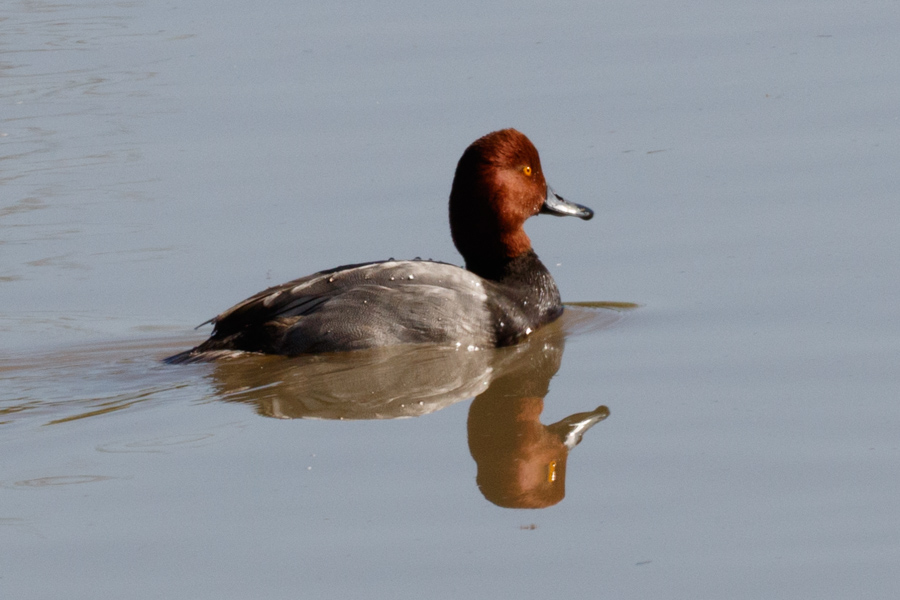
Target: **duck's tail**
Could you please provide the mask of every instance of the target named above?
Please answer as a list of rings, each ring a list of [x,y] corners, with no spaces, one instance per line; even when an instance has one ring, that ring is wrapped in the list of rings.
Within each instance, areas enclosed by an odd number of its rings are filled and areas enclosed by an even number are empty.
[[[201,345],[166,358],[161,361],[167,364],[185,364],[214,362],[220,360],[238,357],[247,354],[247,352],[235,349],[215,348],[209,340]]]

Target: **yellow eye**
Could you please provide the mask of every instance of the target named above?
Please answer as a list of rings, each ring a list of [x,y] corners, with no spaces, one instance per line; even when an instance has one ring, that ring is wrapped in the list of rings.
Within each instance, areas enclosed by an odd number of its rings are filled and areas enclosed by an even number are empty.
[[[532,175],[532,168],[529,166],[525,166],[522,170],[525,175],[529,177]]]

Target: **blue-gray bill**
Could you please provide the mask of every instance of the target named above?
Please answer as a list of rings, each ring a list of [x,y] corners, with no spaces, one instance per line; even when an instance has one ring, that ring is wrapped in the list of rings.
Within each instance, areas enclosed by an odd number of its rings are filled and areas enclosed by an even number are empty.
[[[573,216],[578,217],[584,220],[590,220],[594,214],[592,210],[585,206],[568,201],[555,193],[548,185],[546,197],[540,211],[543,214],[549,214],[557,216]]]

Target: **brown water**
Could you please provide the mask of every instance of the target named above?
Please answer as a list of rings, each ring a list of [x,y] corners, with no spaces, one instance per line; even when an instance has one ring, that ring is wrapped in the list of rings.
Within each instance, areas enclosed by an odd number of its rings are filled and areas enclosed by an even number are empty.
[[[626,598],[893,598],[900,583],[900,515],[899,298],[900,80],[900,6],[888,1],[860,4],[816,3],[495,5],[296,5],[13,2],[0,17],[0,582],[2,598],[297,598],[527,598],[543,595]],[[159,360],[205,338],[192,327],[261,288],[341,263],[416,256],[458,262],[446,225],[446,200],[457,156],[477,136],[510,125],[532,137],[554,189],[598,212],[591,223],[537,217],[527,231],[570,305],[563,319],[520,347],[484,352],[408,349],[295,359],[249,357],[213,365],[166,366]]]

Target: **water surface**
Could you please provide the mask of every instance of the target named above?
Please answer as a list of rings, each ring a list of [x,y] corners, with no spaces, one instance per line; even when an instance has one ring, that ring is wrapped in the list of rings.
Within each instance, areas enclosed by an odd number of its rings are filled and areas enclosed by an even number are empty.
[[[629,598],[893,598],[900,581],[898,353],[900,93],[900,7],[894,2],[762,2],[741,5],[648,3],[493,4],[304,6],[285,2],[250,8],[233,3],[11,3],[0,21],[0,519],[0,592],[4,597],[373,598],[528,597],[553,594]],[[267,286],[339,264],[418,256],[459,263],[446,223],[446,202],[456,161],[471,140],[508,125],[524,131],[539,148],[548,180],[561,195],[595,209],[594,221],[533,218],[527,230],[567,301],[637,303],[626,312],[572,305],[563,320],[521,348],[451,356],[440,351],[298,359],[252,357],[218,365],[167,366],[159,360],[205,338],[193,326]],[[589,413],[599,419],[576,448],[560,442],[567,417]],[[489,481],[525,483],[555,493],[523,495]],[[545,508],[510,508],[525,497]]]

